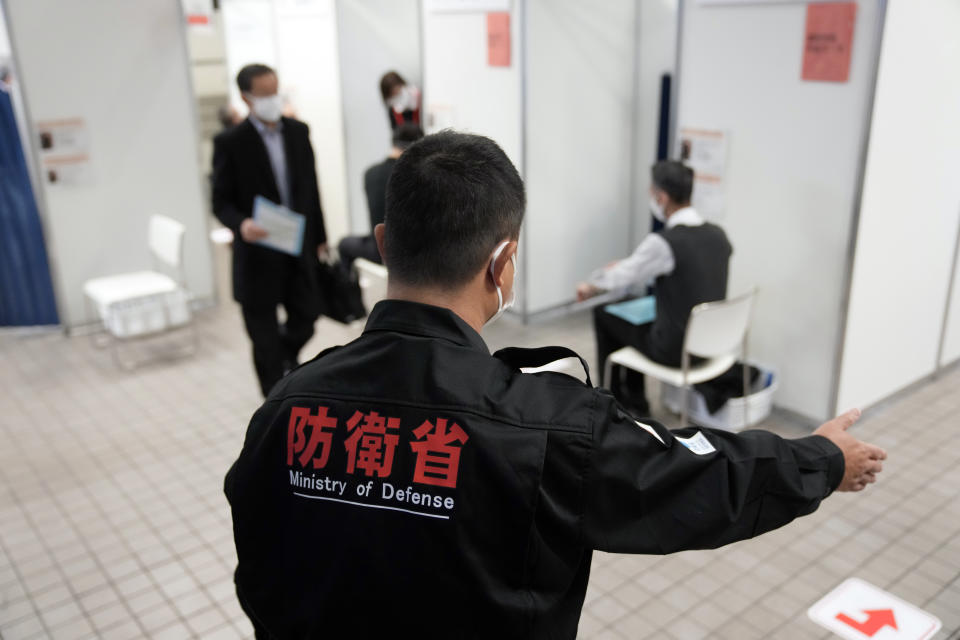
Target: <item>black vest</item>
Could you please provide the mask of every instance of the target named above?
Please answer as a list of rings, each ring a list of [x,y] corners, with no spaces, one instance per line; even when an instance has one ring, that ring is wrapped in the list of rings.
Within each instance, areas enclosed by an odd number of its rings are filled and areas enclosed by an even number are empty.
[[[726,299],[729,260],[732,248],[723,230],[717,225],[705,223],[699,226],[679,225],[659,232],[670,247],[674,257],[675,267],[671,273],[656,279],[656,318],[651,329],[648,357],[671,366],[680,366],[685,331],[691,310],[696,304]]]

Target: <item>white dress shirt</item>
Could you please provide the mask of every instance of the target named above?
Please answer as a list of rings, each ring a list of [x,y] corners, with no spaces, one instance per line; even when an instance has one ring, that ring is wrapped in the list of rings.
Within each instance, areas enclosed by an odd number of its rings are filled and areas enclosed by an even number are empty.
[[[672,273],[675,267],[675,258],[667,241],[658,233],[649,233],[630,256],[606,268],[593,272],[588,280],[590,284],[602,290],[631,289],[645,286],[655,278]],[[705,220],[690,206],[678,210],[667,219],[665,225],[668,229],[679,225],[690,226],[701,226]]]
[[[282,205],[290,207],[290,185],[288,179],[287,165],[282,130],[282,120],[276,122],[274,127],[270,128],[263,122],[251,114],[249,118],[263,141],[268,153],[270,163],[278,189]]]

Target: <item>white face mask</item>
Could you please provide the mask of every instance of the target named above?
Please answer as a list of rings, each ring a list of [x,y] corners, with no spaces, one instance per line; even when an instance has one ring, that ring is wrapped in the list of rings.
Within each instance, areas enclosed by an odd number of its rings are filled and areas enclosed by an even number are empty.
[[[389,99],[389,105],[395,112],[401,113],[405,110],[408,99],[408,91],[407,87],[403,86],[397,91],[397,93]]]
[[[666,222],[666,218],[663,206],[651,195],[649,203],[651,214],[659,221],[662,222]]]
[[[247,94],[252,103],[251,110],[254,115],[263,122],[273,123],[279,121],[281,117],[284,104],[283,98],[278,94],[258,97]]]
[[[514,281],[509,300],[504,303],[501,287],[495,284],[497,290],[498,300],[498,311],[485,323],[488,325],[499,319],[506,310],[514,306],[516,299],[516,280],[518,271],[517,267],[516,252],[510,257],[514,267]],[[491,276],[495,281],[494,270],[496,261],[503,250],[509,243],[509,241],[502,241],[495,250],[491,258],[489,270]]]

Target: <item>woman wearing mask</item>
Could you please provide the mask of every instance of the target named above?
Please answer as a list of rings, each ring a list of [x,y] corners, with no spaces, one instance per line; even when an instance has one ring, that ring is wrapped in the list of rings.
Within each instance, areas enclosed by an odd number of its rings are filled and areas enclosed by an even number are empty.
[[[387,109],[389,122],[393,130],[405,122],[420,124],[420,101],[421,97],[420,90],[415,86],[407,83],[400,74],[395,71],[389,71],[383,75],[380,81],[380,90],[383,101]]]

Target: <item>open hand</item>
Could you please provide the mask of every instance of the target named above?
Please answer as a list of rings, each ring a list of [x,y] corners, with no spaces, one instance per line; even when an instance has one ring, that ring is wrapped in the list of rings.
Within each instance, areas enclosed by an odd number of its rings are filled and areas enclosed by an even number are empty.
[[[876,481],[876,477],[882,470],[882,462],[888,455],[882,448],[860,441],[846,431],[859,419],[861,414],[858,409],[852,409],[817,428],[813,433],[827,438],[841,449],[845,462],[844,476],[836,491],[861,491],[869,484]]]

